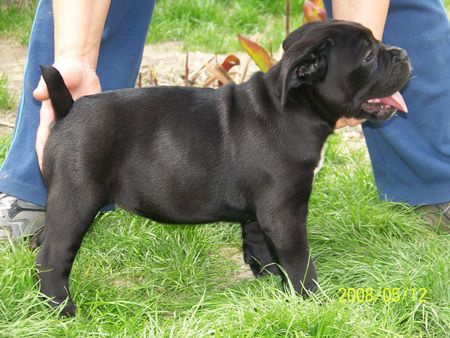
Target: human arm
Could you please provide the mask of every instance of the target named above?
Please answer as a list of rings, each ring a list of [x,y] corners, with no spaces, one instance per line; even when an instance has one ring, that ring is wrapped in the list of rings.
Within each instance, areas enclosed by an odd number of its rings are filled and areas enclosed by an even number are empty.
[[[390,1],[388,0],[379,0],[375,1],[371,0],[332,0],[333,18],[337,19],[357,22],[369,28],[378,40],[382,39],[385,24]],[[350,119],[343,117],[337,121],[335,128],[337,129],[349,125],[354,126],[365,121],[365,120]]]
[[[375,1],[371,0],[332,0],[333,8],[333,18],[337,19],[357,22],[369,28],[377,39],[381,41],[387,16],[390,0],[379,0]]]
[[[60,72],[72,95],[75,99],[81,96],[101,92],[100,82],[96,73],[97,64],[101,39],[111,0],[54,0],[53,5],[55,53],[55,61],[54,65]],[[36,145],[39,166],[42,171],[42,158],[45,145],[50,131],[50,127],[55,118],[53,108],[49,98],[47,87],[42,78],[34,92],[34,97],[43,103],[40,112],[40,124],[37,132]]]

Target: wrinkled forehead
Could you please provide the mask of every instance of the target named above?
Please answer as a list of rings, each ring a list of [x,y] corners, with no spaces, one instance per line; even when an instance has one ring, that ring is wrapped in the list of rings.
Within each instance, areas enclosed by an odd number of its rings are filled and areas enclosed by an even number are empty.
[[[353,23],[351,24],[339,22],[334,25],[320,27],[315,30],[310,32],[310,38],[315,39],[328,41],[333,46],[339,47],[340,50],[357,49],[361,47],[368,47],[377,42],[370,31],[361,25]]]
[[[368,46],[376,41],[369,29],[357,23],[339,20],[333,20],[326,22],[315,22],[304,25],[299,29],[294,31],[287,37],[283,43],[283,49],[286,51],[296,45],[303,45],[305,42],[309,44],[316,44],[322,41],[340,45],[344,47],[348,46],[357,48],[364,44]]]
[[[370,30],[359,23],[341,20],[331,20],[333,21],[324,22],[308,27],[310,25],[303,25],[300,29],[305,31],[305,34],[311,33],[320,34],[328,34],[334,37],[349,37],[353,35],[365,35],[369,38],[374,38]]]
[[[379,42],[374,38],[370,31],[354,29],[352,30],[348,30],[334,34],[330,34],[330,38],[329,38],[331,49],[333,53],[342,57],[348,57],[350,61],[354,57],[359,58],[361,53],[365,53],[369,48],[373,46],[378,45]]]

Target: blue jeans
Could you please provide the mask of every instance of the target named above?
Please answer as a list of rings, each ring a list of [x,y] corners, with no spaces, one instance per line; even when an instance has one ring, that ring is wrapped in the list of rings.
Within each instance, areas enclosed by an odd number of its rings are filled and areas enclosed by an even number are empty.
[[[402,91],[409,110],[408,114],[399,114],[387,122],[380,123],[368,122],[364,124],[363,128],[375,176],[377,187],[381,198],[392,201],[405,202],[414,205],[442,203],[450,201],[450,27],[446,12],[440,0],[391,0],[383,39],[384,43],[401,47],[407,50],[413,69],[412,77]],[[327,11],[331,13],[331,1],[325,0]]]
[[[48,65],[54,62],[54,54],[52,0],[41,0],[38,6],[30,38],[28,61],[24,76],[23,89],[13,137],[7,157],[0,171],[0,191],[27,201],[44,206],[47,199],[47,192],[38,165],[35,149],[36,130],[39,124],[39,113],[41,104],[33,98],[32,93],[38,83],[40,76],[39,65]],[[134,87],[141,61],[144,46],[154,6],[154,0],[136,0],[130,1],[112,0],[103,35],[100,50],[97,71],[103,91],[121,88]]]

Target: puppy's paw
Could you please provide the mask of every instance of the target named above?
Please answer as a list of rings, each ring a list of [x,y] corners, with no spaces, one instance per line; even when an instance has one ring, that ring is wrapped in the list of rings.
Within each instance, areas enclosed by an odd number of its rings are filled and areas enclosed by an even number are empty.
[[[252,248],[247,246],[248,247],[244,247],[244,260],[250,267],[255,277],[258,278],[262,277],[268,274],[280,275],[280,271],[277,265],[272,258],[269,252],[259,252],[257,253],[253,252]]]
[[[315,279],[310,279],[312,280],[308,280],[304,283],[300,292],[301,296],[305,299],[309,297],[310,293],[314,293],[317,289],[317,283]]]
[[[289,294],[293,292],[297,295],[301,296],[304,299],[310,298],[308,297],[317,290],[317,283],[315,279],[307,280],[303,281],[305,282],[295,283],[295,284],[290,282],[285,278],[283,278],[282,283],[283,291]]]
[[[257,222],[247,223],[243,228],[243,242],[244,260],[250,267],[254,275],[258,278],[270,274],[280,275],[280,271],[272,254],[267,243],[265,236],[259,228]]]
[[[61,318],[71,317],[75,317],[76,313],[76,306],[72,300],[70,299],[68,299],[64,307],[59,314]]]
[[[313,293],[317,290],[318,286],[317,281],[317,276],[314,264],[311,258],[308,263],[308,259],[304,265],[290,272],[286,269],[282,269],[282,282],[283,288],[285,292],[290,293],[294,292],[299,295],[305,299],[309,297],[311,293]]]

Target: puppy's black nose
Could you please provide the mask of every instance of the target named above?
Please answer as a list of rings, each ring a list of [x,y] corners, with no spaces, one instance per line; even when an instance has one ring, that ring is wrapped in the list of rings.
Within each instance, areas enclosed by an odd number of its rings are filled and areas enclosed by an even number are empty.
[[[393,48],[389,50],[391,51],[392,59],[394,63],[405,62],[408,60],[408,56],[406,51],[404,49],[398,48]]]

